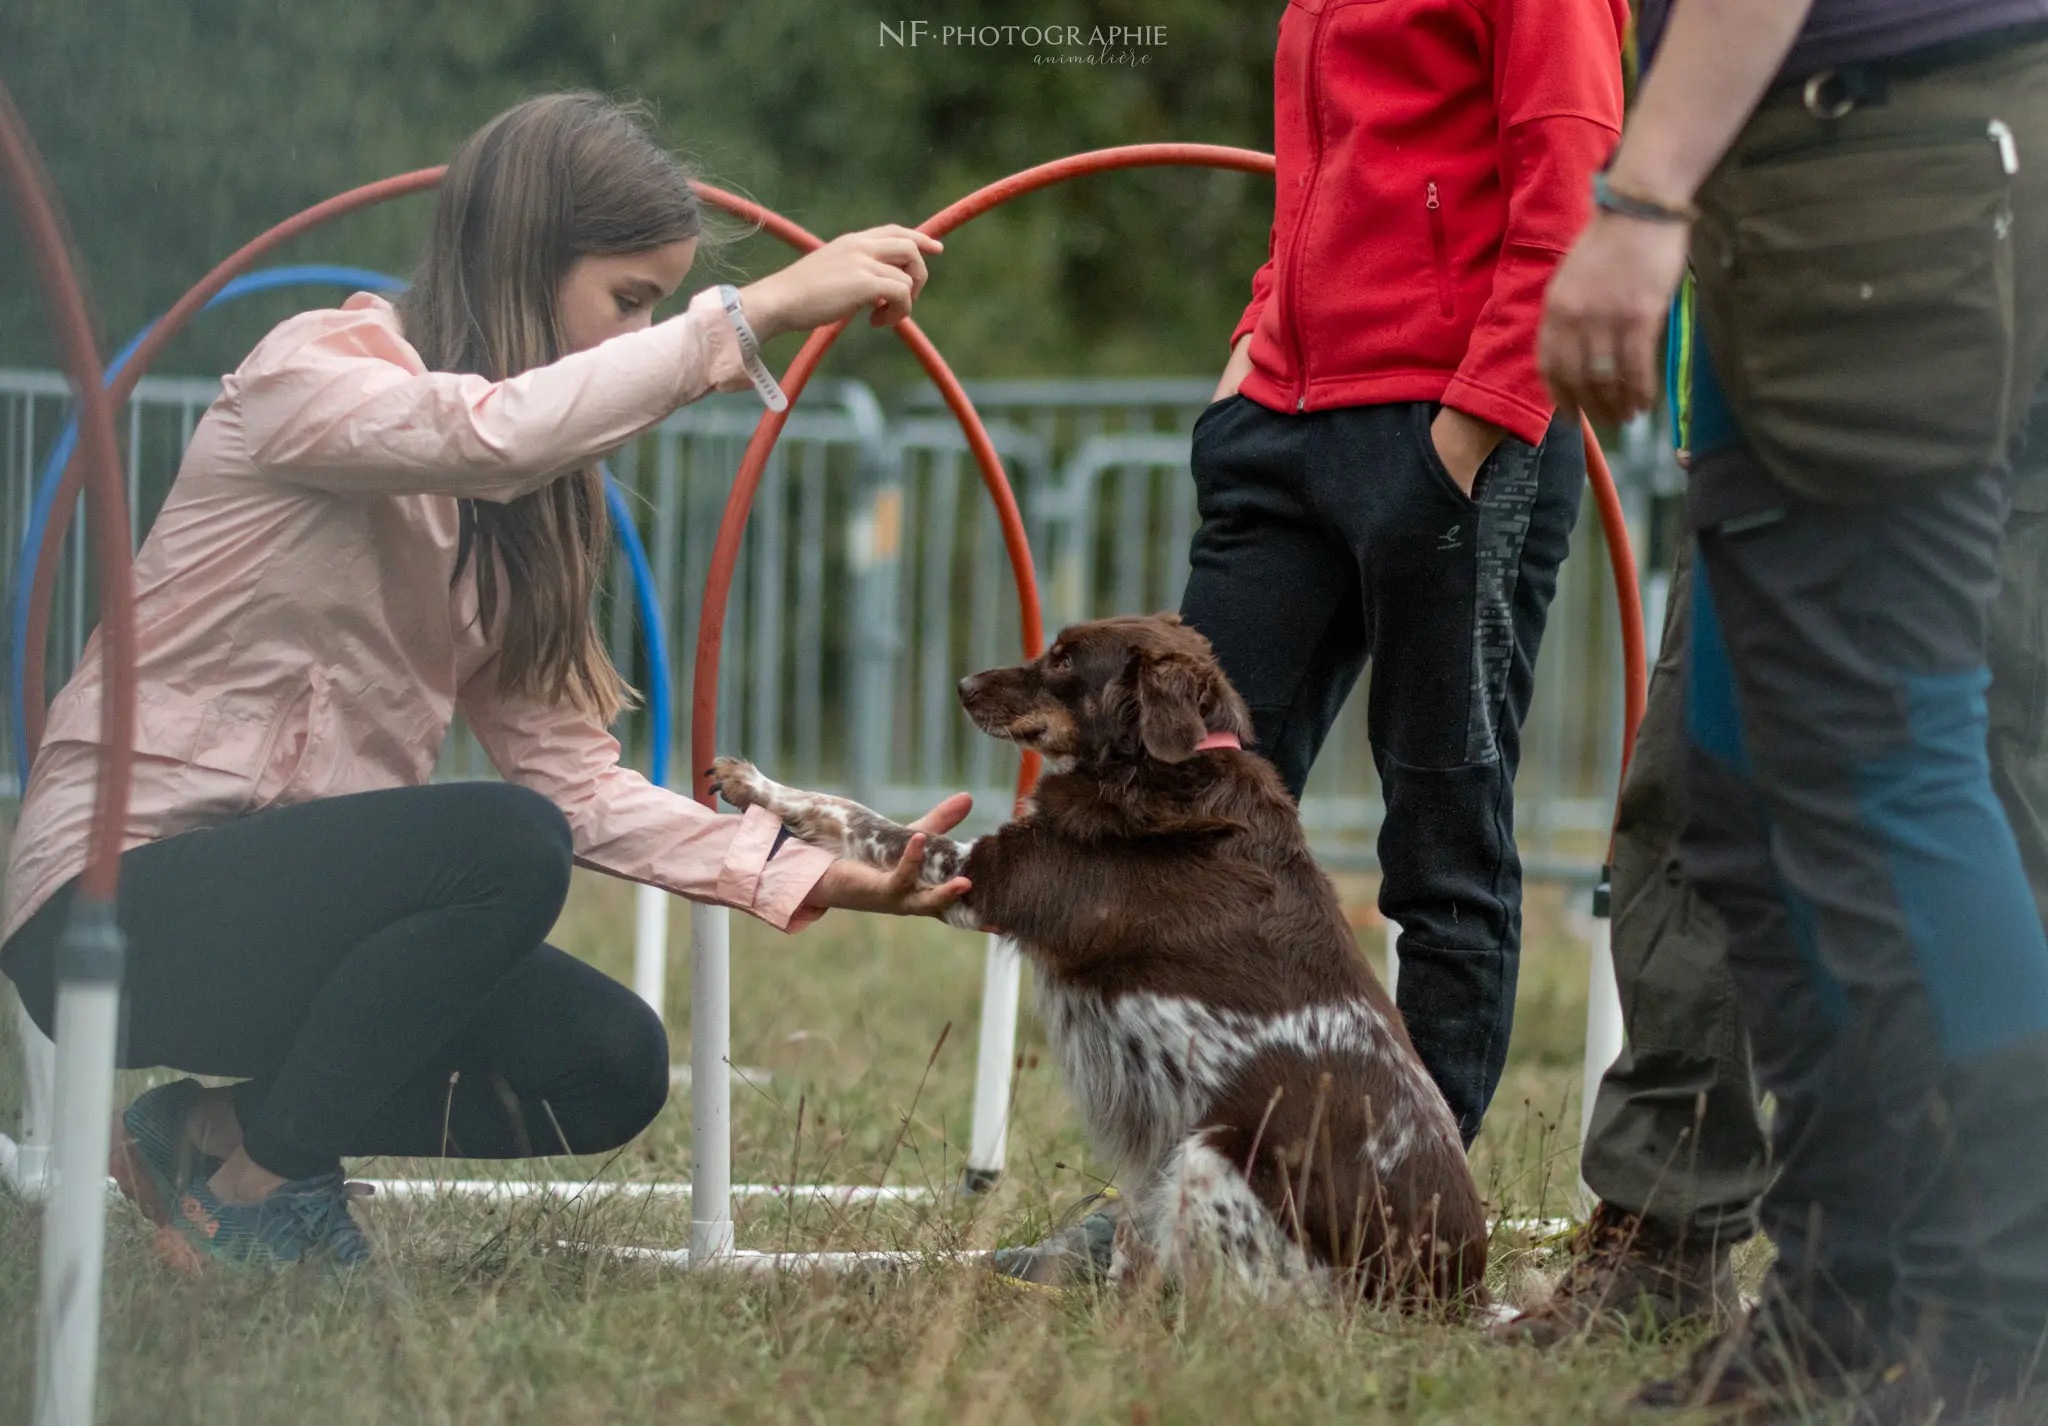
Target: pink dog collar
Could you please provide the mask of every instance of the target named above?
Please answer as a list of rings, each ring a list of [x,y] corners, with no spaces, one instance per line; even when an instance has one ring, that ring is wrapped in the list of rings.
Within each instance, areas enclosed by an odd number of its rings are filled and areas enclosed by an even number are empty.
[[[1208,733],[1195,747],[1195,751],[1219,749],[1242,750],[1241,739],[1234,733],[1226,730]]]

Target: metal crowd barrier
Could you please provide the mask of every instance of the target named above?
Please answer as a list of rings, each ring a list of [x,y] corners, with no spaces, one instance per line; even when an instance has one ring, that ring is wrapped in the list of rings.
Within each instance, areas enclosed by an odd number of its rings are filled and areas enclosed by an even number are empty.
[[[958,712],[952,689],[962,673],[1018,657],[1015,594],[1002,562],[1000,535],[957,427],[927,392],[890,414],[866,385],[846,380],[813,382],[774,449],[733,592],[720,681],[720,724],[739,751],[789,781],[848,793],[891,814],[917,813],[958,787],[975,792],[983,826],[1007,812],[1015,751],[973,733]],[[1175,607],[1184,581],[1195,514],[1187,434],[1213,388],[1208,380],[1050,380],[968,384],[1018,492],[1038,564],[1049,628],[1098,615]],[[1619,630],[1596,515],[1587,501],[1549,620],[1517,785],[1518,835],[1529,879],[1588,884],[1596,877],[1614,797],[1622,708]],[[701,590],[722,503],[760,409],[750,394],[711,396],[679,411],[612,461],[652,557],[677,688],[688,687]],[[1360,695],[1338,720],[1303,803],[1316,854],[1334,869],[1371,868],[1380,804]],[[69,391],[57,373],[0,369],[0,540],[17,560],[33,480],[68,412]],[[193,427],[219,388],[212,379],[146,377],[124,415],[131,508],[141,531],[161,505]],[[74,522],[53,607],[48,686],[56,688],[74,667],[94,617],[86,557]],[[1642,550],[1652,498],[1673,488],[1669,454],[1646,426],[1633,430],[1613,458]],[[623,559],[598,611],[616,663],[644,688],[646,673]],[[492,776],[487,758],[459,726],[440,755],[440,776]],[[629,713],[618,730],[631,762],[649,765],[648,719]],[[11,732],[0,727],[0,797],[15,797]],[[1648,575],[1653,628],[1660,579]]]

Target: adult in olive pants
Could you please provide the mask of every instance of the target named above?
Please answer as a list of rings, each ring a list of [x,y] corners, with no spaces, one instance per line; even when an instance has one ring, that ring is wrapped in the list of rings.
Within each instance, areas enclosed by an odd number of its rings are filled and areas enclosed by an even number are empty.
[[[1842,9],[1729,0],[1680,6],[1601,194],[1603,212],[1559,268],[1548,294],[1541,363],[1559,397],[1608,416],[1639,410],[1650,387],[1651,314],[1690,260],[1704,344],[1724,387],[1734,438],[1692,451],[1686,517],[1695,552],[1684,680],[1686,808],[1677,861],[1726,926],[1726,957],[1759,1085],[1771,1094],[1770,1173],[1757,1212],[1778,1251],[1755,1311],[1675,1378],[1643,1388],[1642,1405],[1711,1401],[1788,1419],[1809,1387],[1844,1400],[1879,1398],[1878,1420],[1918,1420],[2027,1393],[2029,1420],[2048,1402],[2037,1374],[2048,1314],[2048,935],[1988,757],[1991,621],[2013,488],[2009,453],[2048,352],[2048,61],[2048,15],[1962,5],[1937,8],[1980,29],[1879,37],[1801,68],[1792,58],[1802,32],[1849,28]]]
[[[1648,704],[1618,808],[1612,884],[1613,951],[1626,1029],[1626,1046],[1601,1083],[1582,1160],[1582,1177],[1605,1205],[1648,1222],[1661,1238],[1704,1252],[1745,1239],[1756,1232],[1756,1202],[1769,1179],[1766,1146],[1721,923],[1679,871],[1675,847],[1684,817],[1684,661],[1691,603],[1689,554],[1681,554],[1670,589],[1661,650],[1651,681]],[[1989,752],[1995,789],[2016,834],[2035,902],[2048,924],[2048,386],[2035,399],[2031,448],[2021,463],[2001,557],[2001,588],[1989,621]]]

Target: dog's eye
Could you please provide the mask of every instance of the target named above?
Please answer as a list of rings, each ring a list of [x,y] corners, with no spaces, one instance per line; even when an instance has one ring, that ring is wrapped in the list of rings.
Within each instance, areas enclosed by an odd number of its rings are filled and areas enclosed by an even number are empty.
[[[1070,671],[1072,666],[1071,654],[1064,647],[1056,646],[1047,655],[1046,667],[1048,672],[1063,673]]]

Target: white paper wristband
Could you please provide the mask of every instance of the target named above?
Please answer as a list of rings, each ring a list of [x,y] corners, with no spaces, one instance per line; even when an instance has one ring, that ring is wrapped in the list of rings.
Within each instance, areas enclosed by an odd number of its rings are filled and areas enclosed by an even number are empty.
[[[787,397],[761,358],[757,339],[742,310],[738,290],[733,284],[719,284],[718,291],[738,341],[747,375],[769,410],[779,412],[788,408]]]

